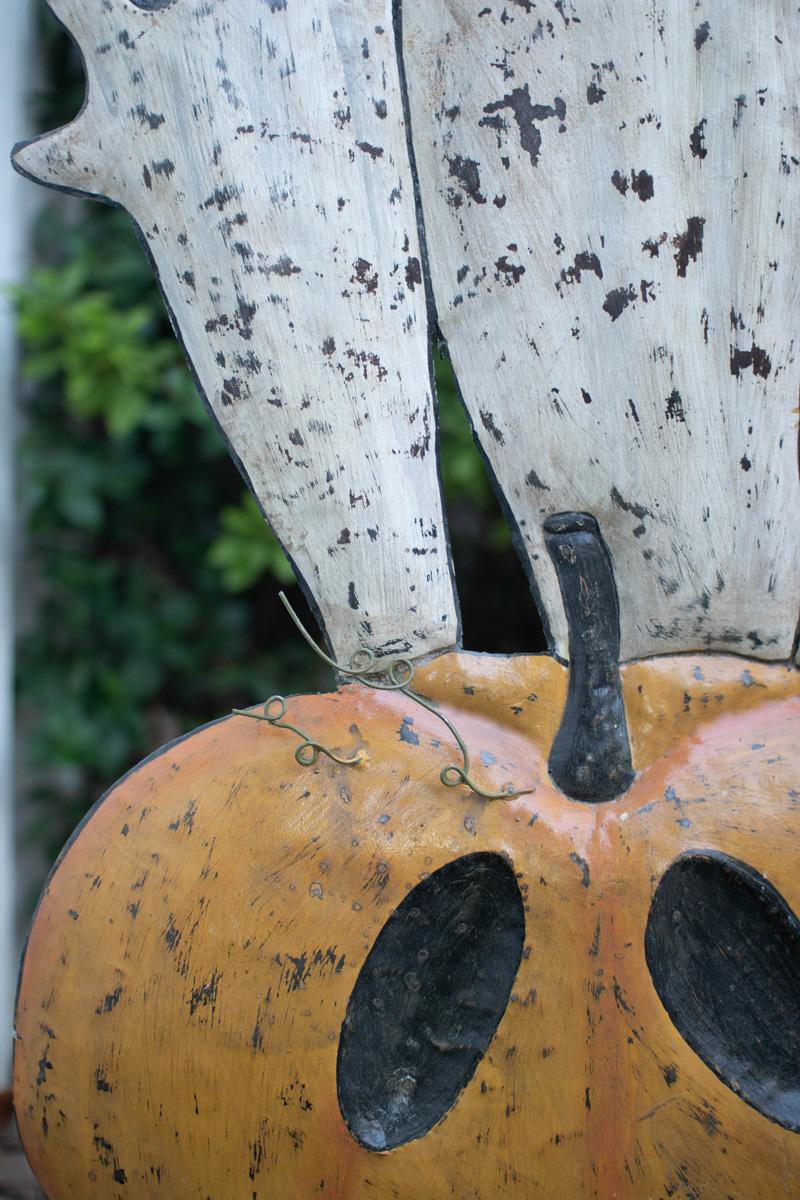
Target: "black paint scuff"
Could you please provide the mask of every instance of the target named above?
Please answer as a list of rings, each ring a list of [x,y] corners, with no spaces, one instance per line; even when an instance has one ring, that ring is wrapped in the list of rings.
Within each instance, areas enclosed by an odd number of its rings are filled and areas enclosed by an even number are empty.
[[[557,118],[562,128],[566,117],[566,105],[564,100],[558,96],[554,98],[552,105],[536,104],[532,103],[527,82],[523,87],[515,89],[498,101],[485,105],[483,111],[489,115],[497,113],[507,108],[511,110],[518,129],[521,147],[527,153],[532,165],[538,167],[542,141],[542,135],[536,123],[552,118]]]
[[[737,378],[743,370],[752,369],[753,374],[764,379],[768,378],[771,370],[771,361],[766,351],[759,347],[753,342],[749,351],[731,347],[730,360],[730,373]]]
[[[686,230],[673,238],[673,244],[677,250],[674,256],[679,277],[686,277],[689,260],[696,262],[698,257],[702,252],[705,218],[696,216],[688,218]]]

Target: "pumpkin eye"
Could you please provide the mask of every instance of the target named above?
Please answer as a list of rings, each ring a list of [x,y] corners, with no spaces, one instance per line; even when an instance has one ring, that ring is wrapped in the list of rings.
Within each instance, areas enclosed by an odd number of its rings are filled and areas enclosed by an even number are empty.
[[[760,1113],[790,1130],[800,1132],[800,921],[773,886],[761,875],[743,863],[718,853],[705,851],[682,856],[668,869],[657,888],[651,907],[645,937],[646,959],[657,993],[682,1037],[719,1078]]]
[[[523,950],[525,925],[522,897],[512,869],[503,856],[478,852],[447,864],[415,887],[387,920],[362,968],[350,999],[340,1038],[337,1071],[338,1100],[346,1124],[357,1141],[370,1150],[389,1150],[425,1134],[447,1113],[473,1075],[505,1011]]]
[[[157,11],[168,7],[174,3],[174,0],[131,0],[132,4],[136,7],[145,11]]]

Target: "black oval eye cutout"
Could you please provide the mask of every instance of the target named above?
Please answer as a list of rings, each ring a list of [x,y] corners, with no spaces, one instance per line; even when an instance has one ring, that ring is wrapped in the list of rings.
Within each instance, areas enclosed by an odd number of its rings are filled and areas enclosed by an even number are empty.
[[[651,907],[645,937],[646,959],[657,993],[681,1036],[715,1074],[745,1101],[769,1119],[794,1132],[800,1132],[800,921],[775,888],[761,875],[742,862],[713,851],[692,852],[673,862],[658,885]]]
[[[145,11],[156,11],[164,9],[174,4],[176,0],[131,0],[131,3],[136,7]]]
[[[350,998],[340,1038],[337,1068],[337,1088],[341,1112],[353,1137],[368,1150],[390,1150],[427,1133],[450,1110],[473,1075],[505,1011],[524,948],[525,917],[520,889],[510,864],[497,853],[475,853],[450,862],[414,888],[390,916],[365,961]]]

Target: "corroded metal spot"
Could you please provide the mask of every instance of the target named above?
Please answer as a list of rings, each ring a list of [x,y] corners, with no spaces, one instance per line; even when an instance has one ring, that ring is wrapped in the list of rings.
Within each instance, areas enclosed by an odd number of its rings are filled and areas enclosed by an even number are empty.
[[[369,1150],[389,1150],[425,1134],[448,1112],[473,1075],[505,1011],[523,950],[525,923],[521,894],[511,865],[497,853],[476,853],[452,861],[419,884],[390,916],[365,961],[348,1004],[339,1045],[337,1081],[340,1108],[352,1135]]]
[[[682,1037],[719,1078],[756,1110],[786,1128],[800,1133],[800,921],[771,883],[747,865],[722,854],[706,851],[680,857],[666,872],[655,893],[646,930],[646,958],[658,995]]]

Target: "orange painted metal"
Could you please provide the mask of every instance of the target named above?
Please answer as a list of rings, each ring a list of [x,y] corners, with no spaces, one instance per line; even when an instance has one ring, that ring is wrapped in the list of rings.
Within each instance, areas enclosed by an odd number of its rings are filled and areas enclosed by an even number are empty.
[[[439,783],[440,768],[459,757],[441,721],[403,696],[347,685],[334,694],[291,698],[288,719],[343,755],[365,748],[369,762],[354,770],[322,758],[311,768],[297,766],[292,734],[232,715],[147,759],[106,795],[67,848],[41,900],[24,961],[16,1026],[15,1101],[26,1151],[50,1200],[129,1197],[180,1200],[447,1200],[561,1200],[772,1199],[800,1195],[800,1138],[746,1106],[681,1039],[655,992],[645,960],[644,935],[651,898],[662,875],[682,851],[713,848],[742,860],[764,875],[800,913],[797,841],[800,831],[800,673],[724,656],[683,656],[638,662],[622,669],[636,779],[624,797],[598,806],[569,802],[548,780],[547,759],[566,695],[566,669],[547,657],[498,658],[460,653],[443,656],[419,669],[414,687],[441,705],[471,748],[475,776],[490,787],[532,787],[531,795],[491,802]],[[483,849],[509,856],[526,904],[526,946],[508,1007],[474,1076],[443,1120],[424,1136],[386,1154],[366,1150],[348,1133],[336,1099],[336,1061],[341,1024],[358,973],[389,914],[421,879],[454,859]]]

